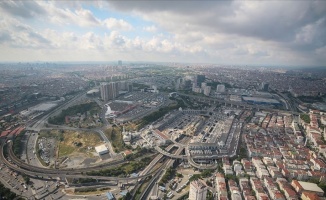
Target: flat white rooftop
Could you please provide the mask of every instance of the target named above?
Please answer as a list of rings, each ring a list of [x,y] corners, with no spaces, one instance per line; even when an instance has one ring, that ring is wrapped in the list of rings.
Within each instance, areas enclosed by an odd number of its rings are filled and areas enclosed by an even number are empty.
[[[301,186],[302,186],[304,190],[318,192],[323,193],[323,191],[318,185],[314,183],[306,182],[298,181]]]
[[[99,154],[103,153],[108,152],[108,149],[105,145],[104,143],[103,145],[97,146],[95,148],[96,152]]]
[[[31,108],[30,109],[30,110],[37,111],[45,111],[49,110],[54,107],[58,105],[55,103],[42,103],[40,104],[39,104]]]

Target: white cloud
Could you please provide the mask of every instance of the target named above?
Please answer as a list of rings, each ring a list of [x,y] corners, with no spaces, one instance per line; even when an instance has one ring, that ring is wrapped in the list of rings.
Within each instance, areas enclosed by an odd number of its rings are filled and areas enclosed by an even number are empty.
[[[185,2],[181,1],[173,2],[173,6],[163,1],[145,2],[132,2],[127,4],[117,1],[110,1],[109,3],[118,10],[127,13],[133,13],[157,25],[174,36],[175,41],[191,46],[195,45],[199,46],[214,57],[216,53],[229,57],[228,53],[241,52],[248,62],[255,63],[264,57],[264,61],[270,63],[275,63],[277,62],[287,64],[290,62],[301,64],[302,60],[313,65],[320,63],[316,58],[317,54],[315,50],[326,46],[326,31],[325,27],[326,15],[326,5],[320,1],[289,1],[281,3],[277,1],[217,1],[201,2],[197,1]],[[289,57],[288,62],[285,56],[276,56],[275,51],[276,49]],[[240,42],[242,51],[236,49],[240,46],[236,42]],[[225,52],[218,52],[223,49]],[[216,61],[221,61],[217,57]],[[293,58],[298,57],[297,61]]]
[[[50,46],[50,41],[46,38],[39,32],[31,27],[31,26],[24,24],[17,20],[12,18],[5,17],[1,19],[0,20],[0,25],[1,29],[0,32],[4,41],[1,41],[5,44],[10,47],[15,48],[42,48]]]
[[[147,26],[142,29],[148,32],[156,32],[157,31],[157,27],[153,25],[151,26]]]
[[[106,18],[108,19],[103,20],[102,24],[106,27],[111,30],[120,30],[129,31],[133,29],[132,25],[122,19],[110,18]]]
[[[64,26],[67,25],[76,25],[81,27],[85,27],[96,26],[100,25],[100,20],[96,18],[90,10],[84,9],[81,7],[77,8],[73,10],[67,8],[63,8],[57,7],[55,3],[53,2],[39,2],[40,4],[48,13],[49,14],[44,17],[49,18],[49,19],[52,23]]]
[[[0,3],[0,11],[2,15],[0,22],[0,46],[1,50],[0,60],[11,58],[31,59],[40,60],[39,56],[59,60],[64,59],[116,59],[116,57],[122,57],[126,59],[172,61],[185,61],[229,63],[235,62],[244,64],[249,63],[283,63],[287,64],[304,63],[317,64],[326,62],[324,55],[326,43],[326,5],[318,1],[302,1],[298,2],[290,1],[282,3],[275,1],[207,1],[203,2],[195,1],[186,2],[180,1],[169,3],[162,1],[145,2],[141,1],[132,1],[127,3],[119,1],[105,2],[64,1],[62,4],[54,1],[7,1]],[[119,12],[125,12],[122,16],[137,17],[137,20],[128,21],[124,18],[115,18],[115,15],[105,19],[97,17],[96,9],[109,11],[113,7]],[[15,57],[10,54],[16,50],[20,55]],[[147,26],[143,25],[149,23],[153,25]],[[95,9],[88,9],[90,5]],[[144,31],[149,32],[143,35]]]
[[[133,29],[133,26],[129,23],[122,19],[117,19],[112,17],[107,19],[101,20],[95,17],[93,13],[89,10],[85,9],[80,6],[74,4],[73,8],[61,8],[56,4],[52,2],[41,2],[42,6],[49,12],[48,16],[53,23],[65,26],[66,25],[76,25],[82,27],[103,27],[107,28],[111,30],[118,30],[129,31]]]

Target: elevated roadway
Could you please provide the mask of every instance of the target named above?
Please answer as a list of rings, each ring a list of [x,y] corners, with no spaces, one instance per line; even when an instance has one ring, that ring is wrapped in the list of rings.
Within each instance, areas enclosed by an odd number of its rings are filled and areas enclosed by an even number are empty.
[[[169,159],[167,161],[166,159],[164,166],[164,170],[158,171],[151,180],[150,182],[142,193],[140,199],[148,199],[148,197],[150,194],[153,187],[155,187],[155,184],[161,179],[164,174],[163,172],[167,169],[171,167],[173,165],[174,161],[175,160]],[[179,147],[178,146],[178,150],[174,153],[177,155],[179,155],[182,151],[185,148]],[[173,144],[168,147],[172,146],[170,149],[174,146],[173,145]]]
[[[52,169],[34,166],[26,163],[21,160],[15,156],[15,155],[12,148],[12,141],[5,146],[8,146],[7,150],[8,154],[8,157],[11,161],[12,162],[21,168],[50,173],[57,173],[58,169],[61,172],[73,174],[77,174],[94,170],[99,170],[104,168],[111,167],[125,163],[129,162],[122,159],[118,160],[117,160],[107,163],[95,166],[84,168],[76,168],[56,169]]]
[[[153,147],[160,153],[170,158],[179,159],[187,159],[187,156],[185,155],[180,155],[172,154],[164,150],[157,146]]]
[[[29,165],[27,163],[17,162],[16,158],[12,156],[11,158],[15,159],[16,162],[13,164],[6,159],[3,153],[3,148],[8,145],[6,145],[2,144],[0,150],[0,158],[5,165],[9,168],[13,170],[30,176],[39,178],[40,177],[49,177],[49,179],[55,179],[51,177],[70,178],[90,178],[98,180],[109,181],[127,181],[134,180],[147,177],[153,174],[155,172],[151,172],[137,177],[114,177],[96,176],[92,176],[83,174],[82,172],[88,172],[100,168],[96,168],[90,169],[91,168],[71,169],[67,169],[63,170],[55,169],[42,168]],[[9,150],[8,154],[10,154],[10,150],[8,149]]]

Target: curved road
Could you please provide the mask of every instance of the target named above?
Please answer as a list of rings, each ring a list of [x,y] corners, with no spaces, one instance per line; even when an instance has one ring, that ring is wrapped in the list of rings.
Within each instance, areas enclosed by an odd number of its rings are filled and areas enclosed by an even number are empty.
[[[7,145],[1,144],[2,146],[0,149],[0,158],[4,163],[7,167],[13,170],[33,177],[37,177],[41,176],[46,177],[55,176],[53,177],[70,178],[90,178],[98,180],[117,181],[128,181],[147,177],[151,175],[157,171],[155,171],[136,177],[115,177],[95,176],[91,176],[82,174],[82,171],[78,171],[77,169],[65,170],[52,169],[42,168],[37,167],[26,164],[18,163],[13,164],[8,161],[4,156],[3,152],[3,148]],[[82,170],[86,170],[89,171],[89,168],[85,168]]]

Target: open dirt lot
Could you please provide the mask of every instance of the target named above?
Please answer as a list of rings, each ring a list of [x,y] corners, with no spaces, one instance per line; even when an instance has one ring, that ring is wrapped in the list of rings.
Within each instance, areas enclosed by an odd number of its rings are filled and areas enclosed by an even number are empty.
[[[55,155],[61,167],[64,166],[69,166],[67,167],[82,165],[88,165],[100,161],[99,157],[95,151],[94,147],[99,145],[103,143],[100,137],[97,133],[91,132],[69,131],[53,130],[42,133],[41,132],[41,136],[51,138],[55,138],[58,149]]]

